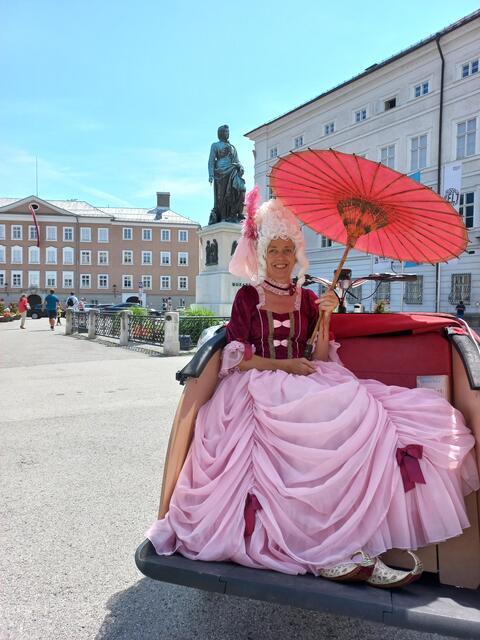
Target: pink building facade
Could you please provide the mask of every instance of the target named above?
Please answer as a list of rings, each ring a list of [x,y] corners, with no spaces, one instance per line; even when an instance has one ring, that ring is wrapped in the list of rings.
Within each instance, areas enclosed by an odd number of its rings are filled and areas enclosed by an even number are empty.
[[[91,304],[143,300],[146,306],[161,309],[167,305],[172,308],[187,307],[195,301],[195,286],[199,263],[199,244],[197,234],[199,224],[170,210],[170,193],[160,191],[157,195],[157,205],[154,209],[116,208],[99,208],[82,201],[46,201],[32,195],[21,200],[0,198],[0,299],[16,302],[23,292],[33,300],[43,299],[49,289],[54,289],[63,303],[71,291]],[[36,214],[39,234],[37,242],[37,230],[29,205],[38,204]]]

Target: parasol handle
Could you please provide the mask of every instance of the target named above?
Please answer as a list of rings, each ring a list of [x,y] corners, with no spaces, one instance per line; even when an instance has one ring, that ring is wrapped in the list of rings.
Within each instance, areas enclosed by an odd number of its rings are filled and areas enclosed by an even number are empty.
[[[309,360],[312,360],[315,342],[319,331],[321,331],[324,338],[329,336],[325,336],[325,312],[322,311],[317,322],[313,332],[306,345],[304,352],[304,357]],[[349,240],[334,275],[333,280],[328,290],[334,290],[338,281],[340,274],[349,252],[353,245],[350,239]]]

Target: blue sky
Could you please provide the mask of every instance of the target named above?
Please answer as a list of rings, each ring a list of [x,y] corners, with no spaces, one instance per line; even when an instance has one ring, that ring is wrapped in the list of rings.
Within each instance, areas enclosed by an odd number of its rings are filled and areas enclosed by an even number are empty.
[[[171,191],[173,209],[206,225],[212,204],[212,195],[207,173],[208,152],[219,124],[230,124],[231,139],[243,164],[248,187],[253,186],[253,145],[243,134],[478,9],[478,1],[404,0],[400,3],[348,0],[329,3],[312,0],[280,3],[272,0],[244,0],[240,2],[141,0],[130,2],[123,0],[0,0],[0,197],[24,197],[35,192],[35,158],[38,158],[39,196],[48,199],[82,198],[97,206],[155,206],[155,191]]]

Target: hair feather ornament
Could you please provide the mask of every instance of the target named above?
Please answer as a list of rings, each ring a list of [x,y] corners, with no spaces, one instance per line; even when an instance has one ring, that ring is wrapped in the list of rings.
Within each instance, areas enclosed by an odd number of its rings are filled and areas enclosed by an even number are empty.
[[[247,238],[256,240],[257,236],[257,227],[255,221],[255,217],[259,203],[260,198],[258,184],[250,191],[249,191],[245,198],[245,202],[247,215],[244,223],[244,227],[242,231],[243,235]]]

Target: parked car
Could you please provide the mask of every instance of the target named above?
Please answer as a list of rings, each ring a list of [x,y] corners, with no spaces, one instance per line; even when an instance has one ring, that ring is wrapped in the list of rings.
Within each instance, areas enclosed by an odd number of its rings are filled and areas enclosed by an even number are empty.
[[[46,317],[46,313],[43,308],[41,304],[37,304],[33,306],[27,311],[27,317],[31,317],[33,319],[38,319],[44,317]]]
[[[101,310],[110,313],[114,313],[135,308],[144,308],[148,311],[149,315],[157,317],[163,316],[163,313],[154,308],[144,307],[138,303],[125,302],[113,305],[103,305]],[[97,308],[101,306],[99,304]]]

